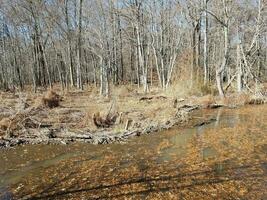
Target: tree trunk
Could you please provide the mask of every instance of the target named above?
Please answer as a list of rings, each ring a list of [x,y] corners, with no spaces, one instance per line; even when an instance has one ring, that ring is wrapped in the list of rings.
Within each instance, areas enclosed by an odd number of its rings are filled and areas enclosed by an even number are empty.
[[[68,6],[69,0],[65,0],[65,19],[67,27],[67,39],[68,47],[69,63],[68,61],[69,65],[69,72],[70,84],[72,88],[74,86],[73,69],[73,51],[72,44],[71,33],[71,29],[69,19],[69,15]]]
[[[225,0],[223,0],[224,12],[224,22],[222,26],[223,26],[224,40],[224,53],[221,65],[217,68],[216,73],[216,80],[218,91],[220,96],[223,97],[225,96],[223,88],[223,72],[224,72],[228,61],[229,51],[229,30],[228,17],[227,8],[228,10]]]
[[[204,68],[204,84],[206,85],[209,79],[208,62],[208,23],[207,6],[207,0],[203,0],[204,8],[205,12],[204,10],[204,21],[203,19],[204,26],[203,24],[204,29],[203,34],[204,34],[203,38],[204,36],[204,44],[203,48],[204,54],[203,52],[204,56],[203,60]]]

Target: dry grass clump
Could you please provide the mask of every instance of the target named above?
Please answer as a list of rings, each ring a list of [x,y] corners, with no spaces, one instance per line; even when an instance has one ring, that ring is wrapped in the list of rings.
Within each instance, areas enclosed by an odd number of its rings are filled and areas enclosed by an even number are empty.
[[[265,104],[267,102],[265,97],[253,96],[255,95],[251,96],[250,97],[245,103],[246,104],[252,105],[256,105]]]
[[[185,81],[179,82],[178,81],[173,83],[162,93],[168,97],[173,98],[180,98],[188,95],[190,91],[190,82]],[[186,85],[187,85],[187,87],[183,87]]]
[[[222,99],[220,103],[224,105],[230,106],[235,105],[244,105],[249,103],[251,99],[251,96],[249,94],[243,93],[241,94],[235,94],[227,96],[226,97]]]
[[[217,94],[217,90],[214,86],[206,84],[206,85],[204,84],[202,84],[198,86],[203,96],[204,95],[210,94],[214,96]]]
[[[66,113],[59,115],[58,113],[58,123],[63,123],[76,124],[83,119],[85,115],[84,113],[80,111],[78,112],[72,111],[70,110],[68,114]]]
[[[259,98],[252,98],[248,103],[248,104],[253,105],[258,105],[263,104],[267,101],[266,100]]]
[[[238,97],[237,101],[238,101],[242,104],[244,105],[249,104],[250,104],[252,98],[251,95],[247,94],[243,93],[245,94],[243,94],[238,95],[237,99]]]
[[[172,83],[167,89],[164,93],[169,97],[174,97],[179,98],[183,97],[200,96],[210,95],[214,96],[218,95],[217,88],[214,86],[208,84],[206,85],[202,84],[204,83],[200,81],[195,81],[193,82],[189,79],[185,80],[178,80]]]
[[[109,114],[104,117],[100,116],[100,113],[98,112],[94,114],[93,117],[94,125],[95,123],[96,127],[101,128],[106,128],[110,127],[114,125],[118,116],[118,113],[113,114]]]
[[[37,99],[37,107],[43,107],[54,108],[59,106],[60,105],[60,101],[64,100],[63,99],[62,97],[52,90],[49,90],[44,96],[39,99]]]
[[[229,105],[227,106],[236,105],[252,105],[263,104],[267,101],[266,100],[264,97],[260,97],[256,96],[246,93],[241,93],[243,94],[234,94],[227,96],[218,103],[220,103],[224,105]]]
[[[5,131],[9,128],[11,121],[9,118],[3,118],[0,122],[0,129],[4,131]]]
[[[267,95],[267,81],[265,84],[264,82],[261,86],[262,90],[265,95]]]
[[[93,117],[91,112],[86,112],[83,118],[77,123],[76,128],[83,128],[88,127],[86,128],[90,127],[90,131],[94,126],[94,123],[92,119]]]
[[[130,96],[137,93],[137,92],[134,88],[129,85],[123,85],[115,87],[112,88],[112,92],[111,92],[113,96],[120,97]]]
[[[216,104],[216,101],[214,96],[210,95],[205,95],[207,96],[199,97],[197,100],[198,104],[202,106],[204,108],[210,108],[212,104],[213,105]]]
[[[113,102],[109,105],[109,109],[108,107],[108,103],[106,102],[102,102],[95,104],[86,105],[87,111],[77,125],[79,128],[90,127],[90,129],[101,128],[108,128],[114,125],[115,125],[116,122],[119,116],[117,104],[117,101],[113,100]]]

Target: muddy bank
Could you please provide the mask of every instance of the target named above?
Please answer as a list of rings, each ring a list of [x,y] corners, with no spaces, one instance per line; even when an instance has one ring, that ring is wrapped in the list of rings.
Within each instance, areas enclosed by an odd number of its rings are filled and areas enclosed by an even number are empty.
[[[183,126],[187,127],[202,126],[217,120],[215,119],[202,119],[192,121],[190,116],[193,111],[203,109],[217,109],[223,107],[232,108],[236,108],[239,104],[228,99],[221,101],[215,100],[215,97],[209,96],[197,98],[192,97],[188,99],[176,98],[170,98],[161,95],[139,96],[130,96],[117,99],[117,105],[113,106],[114,101],[108,101],[91,98],[90,105],[86,104],[83,108],[83,103],[88,101],[87,94],[81,93],[73,93],[68,96],[64,97],[62,102],[52,109],[38,106],[31,106],[32,102],[18,98],[19,102],[15,104],[14,109],[6,107],[1,108],[0,119],[0,148],[6,148],[26,144],[68,144],[72,142],[82,142],[96,144],[123,143],[130,139],[130,138],[146,134],[150,134],[169,129],[176,126]],[[111,113],[115,113],[111,120],[112,124],[106,123],[105,119],[99,118],[100,114],[99,110],[107,110],[107,117]],[[247,104],[262,104],[266,102],[266,99],[250,98]],[[85,108],[89,108],[90,113],[84,112]],[[75,100],[79,97],[79,102]],[[78,104],[73,104],[74,100]],[[94,118],[98,116],[99,120]],[[14,101],[13,97],[9,98]]]
[[[160,131],[169,129],[175,126],[184,125],[189,123],[190,119],[190,113],[201,108],[200,106],[196,105],[183,105],[178,107],[176,113],[174,117],[163,122],[152,121],[148,124],[135,123],[130,130],[118,131],[111,129],[103,129],[95,132],[83,131],[78,131],[74,132],[61,128],[59,129],[51,128],[50,125],[44,124],[35,124],[35,121],[26,117],[26,111],[30,115],[39,110],[24,111],[22,115],[22,113],[16,115],[21,115],[25,117],[23,120],[25,122],[24,126],[27,127],[17,135],[10,133],[3,136],[0,140],[0,147],[3,148],[26,144],[67,144],[71,142],[83,142],[95,144],[107,144],[117,142],[124,142],[133,137],[139,136],[144,134],[148,134],[155,133]],[[196,123],[195,126],[200,126],[214,120],[215,119],[207,119],[209,120]]]

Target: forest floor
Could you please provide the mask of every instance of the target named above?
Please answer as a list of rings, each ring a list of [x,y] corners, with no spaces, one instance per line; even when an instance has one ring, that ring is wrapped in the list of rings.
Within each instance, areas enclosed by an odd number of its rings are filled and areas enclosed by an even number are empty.
[[[215,96],[207,95],[197,96],[181,94],[176,96],[173,91],[165,92],[152,88],[148,94],[145,94],[139,89],[128,86],[120,86],[111,90],[112,95],[108,98],[104,98],[99,95],[96,88],[92,87],[88,87],[84,91],[70,90],[64,93],[60,92],[60,88],[55,87],[52,94],[56,95],[58,102],[47,103],[47,91],[43,90],[36,93],[28,92],[14,93],[4,92],[0,92],[0,148],[9,147],[22,144],[57,143],[66,144],[72,142],[85,142],[97,144],[103,144],[115,142],[124,142],[132,137],[168,129],[174,126],[200,126],[217,119],[206,119],[205,121],[191,122],[190,117],[190,112],[197,109],[213,109],[221,107],[228,107],[233,108],[247,104],[259,104],[266,103],[266,97],[257,97],[244,94],[240,95],[232,94],[223,99]]]

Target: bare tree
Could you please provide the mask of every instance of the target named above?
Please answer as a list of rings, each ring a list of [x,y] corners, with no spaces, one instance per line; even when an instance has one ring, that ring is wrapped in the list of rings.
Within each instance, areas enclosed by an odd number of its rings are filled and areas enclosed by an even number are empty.
[[[168,88],[178,76],[182,77],[184,73],[190,73],[191,87],[195,87],[197,83],[203,82],[208,87],[212,82],[217,88],[220,96],[224,96],[228,88],[236,83],[235,89],[239,92],[246,90],[254,93],[261,82],[266,81],[267,46],[266,5],[266,0],[258,0],[254,2],[247,1],[191,0],[187,1],[177,0],[93,0],[89,1],[77,0],[48,1],[42,0],[0,0],[1,5],[0,12],[1,29],[0,34],[0,88],[7,90],[23,89],[25,85],[32,85],[34,92],[39,87],[51,87],[56,83],[60,83],[62,90],[73,85],[82,90],[84,85],[93,83],[98,86],[101,95],[106,96],[110,95],[110,84],[118,85],[122,83],[136,84],[143,87],[143,92],[149,92],[149,83],[164,89]],[[191,64],[185,69],[181,68],[179,61],[182,55],[189,55]]]

